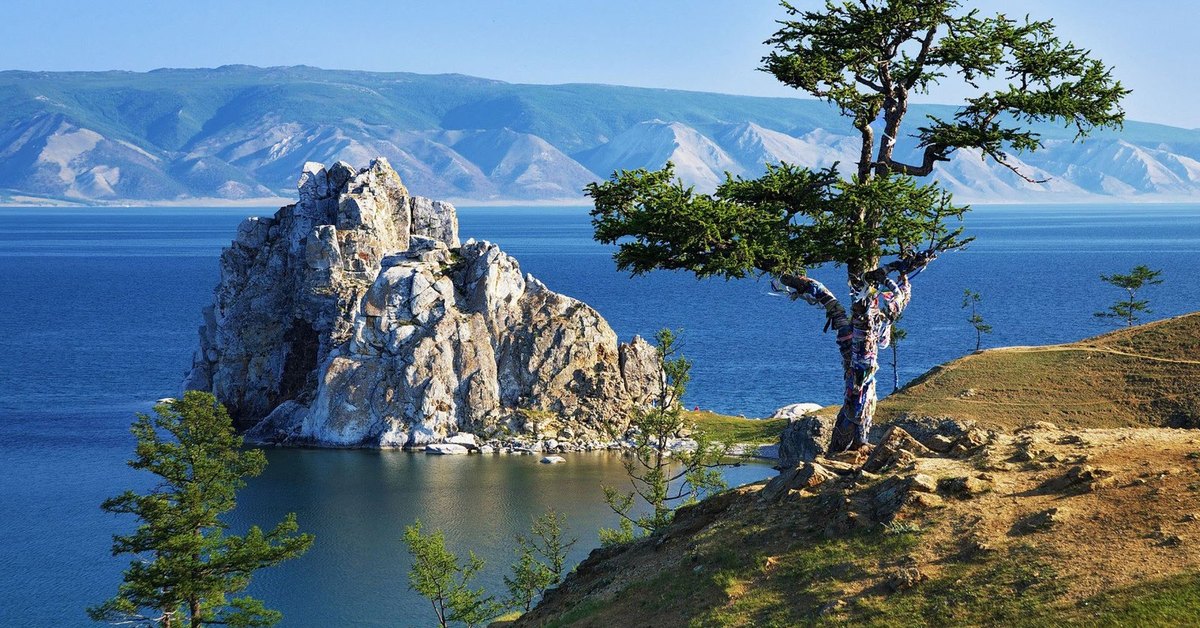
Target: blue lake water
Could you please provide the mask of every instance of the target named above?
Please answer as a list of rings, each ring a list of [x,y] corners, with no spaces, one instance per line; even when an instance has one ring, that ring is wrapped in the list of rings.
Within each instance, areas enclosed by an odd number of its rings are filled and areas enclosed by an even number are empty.
[[[113,593],[125,561],[108,556],[109,536],[131,522],[98,511],[101,499],[147,483],[123,465],[131,450],[130,419],[157,398],[175,393],[194,347],[199,314],[217,280],[217,256],[248,209],[0,209],[0,626],[87,626],[82,608]],[[257,577],[252,591],[286,614],[284,626],[428,625],[426,607],[406,588],[407,559],[398,541],[403,526],[419,516],[428,526],[444,528],[455,548],[475,548],[491,562],[483,581],[495,587],[509,558],[505,544],[547,505],[566,511],[579,541],[577,559],[595,544],[595,527],[614,523],[601,500],[599,484],[620,480],[620,462],[607,455],[573,457],[568,465],[540,466],[533,459],[435,459],[395,452],[273,450],[267,472],[246,487],[232,526],[276,521],[287,511],[297,511],[303,528],[317,534],[317,544],[307,556]],[[1198,310],[1193,285],[1200,246],[1200,205],[1141,205],[1135,206],[980,207],[968,216],[968,232],[979,237],[969,250],[944,256],[915,280],[900,368],[903,381],[974,348],[974,335],[960,306],[964,287],[983,294],[982,314],[995,329],[985,346],[1074,341],[1112,328],[1091,315],[1121,295],[1098,280],[1101,273],[1123,272],[1139,263],[1163,269],[1165,284],[1145,291],[1158,318]],[[585,208],[461,208],[461,235],[495,241],[549,286],[596,306],[623,338],[667,327],[682,329],[684,351],[695,363],[687,404],[759,417],[795,401],[837,402],[840,385],[833,337],[820,332],[824,314],[812,307],[768,295],[765,282],[698,281],[684,274],[658,273],[632,279],[613,270],[610,249],[593,243]],[[750,466],[730,471],[732,484],[764,477],[766,468]],[[836,290],[845,283],[836,268],[816,273]]]

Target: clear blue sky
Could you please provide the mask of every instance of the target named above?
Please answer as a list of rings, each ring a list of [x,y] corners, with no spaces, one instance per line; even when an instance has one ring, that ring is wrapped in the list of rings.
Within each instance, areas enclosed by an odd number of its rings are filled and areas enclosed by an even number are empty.
[[[7,3],[0,29],[0,65],[5,69],[58,70],[152,69],[162,67],[207,67],[236,63],[266,66],[304,64],[327,68],[467,74],[516,82],[541,83],[590,82],[780,96],[796,95],[755,69],[766,48],[761,44],[784,13],[773,0],[427,0],[358,2],[350,0],[200,0],[27,0]],[[1126,103],[1130,118],[1200,128],[1200,63],[1196,63],[1200,4],[1193,0],[982,0],[972,4],[987,10],[1054,18],[1063,34],[1116,67],[1119,78],[1134,91]],[[801,7],[820,6],[819,0],[794,0]]]

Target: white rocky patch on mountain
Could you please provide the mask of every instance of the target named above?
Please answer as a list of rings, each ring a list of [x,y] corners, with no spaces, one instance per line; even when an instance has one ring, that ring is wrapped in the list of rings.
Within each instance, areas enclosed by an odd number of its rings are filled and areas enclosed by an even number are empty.
[[[742,170],[752,175],[762,172],[766,164],[778,164],[782,162],[814,168],[823,168],[831,166],[836,162],[844,164],[853,163],[858,154],[858,143],[855,138],[831,134],[817,129],[799,137],[795,137],[748,122],[731,126],[716,134],[715,141],[739,162]]]
[[[714,141],[697,130],[682,123],[651,120],[635,125],[599,147],[579,154],[577,158],[594,173],[610,173],[619,169],[659,169],[668,161],[674,163],[676,176],[701,191],[711,192],[724,180],[726,171],[736,176],[748,171]],[[751,171],[761,170],[761,166]]]
[[[51,114],[35,118],[27,125],[0,132],[0,162],[6,165],[0,173],[0,188],[6,187],[27,193],[72,200],[109,199],[131,198],[148,193],[171,199],[184,191],[161,171],[161,165],[156,158],[125,141],[113,140],[94,130],[77,125],[61,115]]]

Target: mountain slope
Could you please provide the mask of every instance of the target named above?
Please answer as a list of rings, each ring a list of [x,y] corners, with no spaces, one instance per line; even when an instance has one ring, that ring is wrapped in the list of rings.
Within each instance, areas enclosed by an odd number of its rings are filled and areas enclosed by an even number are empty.
[[[637,124],[595,149],[578,154],[577,158],[593,172],[612,172],[619,169],[657,169],[669,161],[673,163],[678,177],[705,190],[712,190],[723,180],[725,171],[738,175],[748,172],[717,144],[695,129],[681,123],[652,120]]]
[[[834,109],[816,100],[769,98],[599,85],[522,85],[465,76],[323,70],[309,67],[225,66],[213,69],[167,69],[148,72],[0,72],[0,194],[89,202],[183,200],[202,197],[237,199],[293,194],[292,174],[307,160],[361,162],[379,155],[389,158],[403,178],[425,194],[476,200],[580,199],[582,186],[617,169],[656,168],[673,159],[685,181],[707,192],[729,173],[754,177],[770,162],[787,161],[815,167],[854,161],[857,140]],[[1200,193],[1200,131],[1131,122],[1120,132],[1103,132],[1082,145],[1069,144],[1070,131],[1049,124],[1036,127],[1050,143],[1046,151],[1020,157],[1036,178],[1051,178],[1048,184],[1029,184],[1003,168],[964,153],[938,170],[939,178],[964,201],[1182,200]],[[914,120],[928,113],[951,114],[950,106],[913,106]]]

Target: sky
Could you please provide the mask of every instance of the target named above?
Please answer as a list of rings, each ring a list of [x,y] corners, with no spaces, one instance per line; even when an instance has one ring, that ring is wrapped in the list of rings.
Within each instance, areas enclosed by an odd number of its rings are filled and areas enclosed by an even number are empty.
[[[213,67],[226,64],[309,65],[323,68],[465,74],[522,83],[603,83],[767,96],[801,96],[755,68],[768,49],[763,43],[785,14],[774,0],[377,0],[369,3],[352,0],[205,0],[199,3],[176,0],[52,0],[8,3],[0,29],[0,69],[49,70],[147,70],[164,67]],[[1200,128],[1200,64],[1195,63],[1195,31],[1200,23],[1200,2],[1191,0],[980,0],[967,3],[986,11],[1054,19],[1061,34],[1115,67],[1115,74],[1133,93],[1124,101],[1129,119]],[[950,86],[924,101],[951,103],[962,94]],[[792,0],[800,8],[819,8],[822,0]]]

